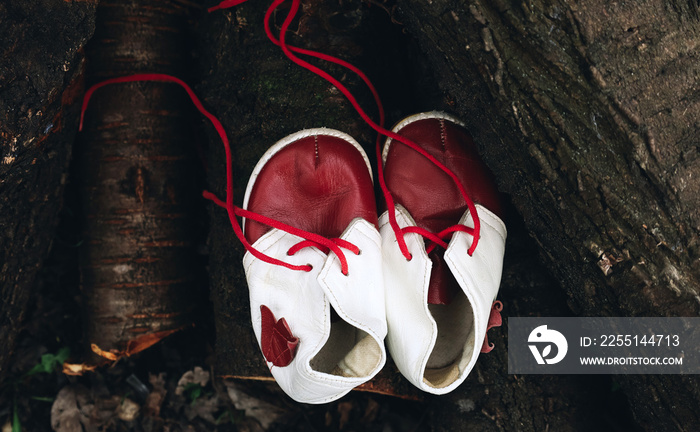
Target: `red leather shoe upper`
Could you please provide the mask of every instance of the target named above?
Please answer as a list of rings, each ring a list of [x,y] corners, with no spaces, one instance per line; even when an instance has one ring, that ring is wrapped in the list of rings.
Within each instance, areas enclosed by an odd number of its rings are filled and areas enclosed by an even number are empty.
[[[420,154],[396,141],[391,141],[384,167],[385,181],[396,203],[405,207],[415,220],[417,226],[436,233],[456,224],[467,210],[467,205],[451,178]],[[414,121],[396,132],[418,144],[457,175],[474,203],[480,204],[501,217],[502,211],[498,192],[491,173],[479,157],[475,143],[464,128],[446,119],[428,118]],[[444,250],[438,248],[429,253],[433,263],[429,294],[429,304],[448,304],[453,298],[459,287],[443,258]]]
[[[303,230],[331,238],[338,238],[354,218],[359,217],[377,225],[377,215],[373,184],[365,159],[355,146],[340,137],[320,134],[303,137],[287,145],[274,154],[261,170],[252,188],[248,202],[247,209]],[[248,219],[245,226],[245,237],[251,244],[271,228]]]

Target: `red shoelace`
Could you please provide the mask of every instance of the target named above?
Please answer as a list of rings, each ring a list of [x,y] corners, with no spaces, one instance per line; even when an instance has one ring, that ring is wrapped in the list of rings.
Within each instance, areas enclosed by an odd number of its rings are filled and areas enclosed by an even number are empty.
[[[351,243],[341,239],[328,239],[322,236],[299,229],[262,215],[234,206],[232,158],[230,144],[224,128],[220,121],[212,114],[206,110],[194,91],[183,81],[176,77],[165,74],[151,73],[144,73],[108,79],[94,85],[87,90],[83,99],[81,111],[79,130],[83,129],[84,116],[91,98],[95,91],[107,85],[132,82],[164,82],[177,84],[184,89],[197,109],[211,122],[219,136],[225,148],[226,166],[226,201],[222,200],[209,191],[204,191],[203,196],[226,210],[234,232],[247,251],[257,258],[267,263],[278,265],[294,270],[311,271],[311,265],[294,265],[264,254],[253,247],[246,239],[239,223],[237,217],[247,218],[305,239],[288,249],[288,255],[292,255],[305,247],[315,246],[325,253],[333,252],[339,258],[342,273],[347,276],[349,271],[346,257],[341,248],[349,249],[353,254],[359,254],[359,249]]]
[[[279,39],[274,36],[270,27],[270,21],[275,10],[287,0],[275,0],[266,12],[264,26],[267,36],[291,61],[321,77],[341,91],[364,121],[377,132],[376,153],[378,161],[378,177],[381,189],[387,205],[389,221],[402,253],[408,261],[412,258],[404,239],[405,233],[416,233],[429,240],[426,249],[428,253],[438,246],[447,248],[447,240],[456,230],[468,233],[474,237],[467,254],[472,255],[479,241],[480,223],[475,205],[455,174],[414,142],[384,128],[385,117],[383,105],[377,91],[365,73],[353,65],[341,59],[326,54],[288,45],[286,41],[286,34],[299,9],[300,0],[292,0],[292,5],[281,27]],[[458,223],[436,234],[417,226],[401,228],[396,219],[394,201],[384,179],[381,155],[381,136],[388,137],[412,148],[438,167],[452,179],[466,202],[474,223],[474,229]],[[94,85],[87,90],[82,103],[79,131],[83,129],[83,120],[90,100],[95,91],[107,85],[132,82],[164,82],[177,84],[185,90],[198,111],[211,122],[225,147],[226,167],[226,201],[222,200],[209,191],[204,191],[203,196],[226,210],[234,233],[249,253],[266,263],[278,265],[294,270],[311,271],[311,265],[294,265],[267,255],[254,248],[246,239],[237,218],[247,218],[305,239],[289,249],[288,255],[292,255],[305,247],[316,247],[325,253],[333,252],[339,259],[342,273],[347,276],[349,272],[347,260],[341,247],[359,255],[359,249],[351,243],[340,239],[329,239],[314,233],[308,232],[236,206],[233,200],[233,173],[230,143],[224,128],[220,121],[205,108],[195,93],[184,81],[171,75],[155,73],[143,73],[108,79]],[[309,56],[345,67],[361,78],[372,94],[379,113],[379,123],[372,120],[346,86],[325,71],[300,58],[296,54]],[[248,0],[226,0],[211,8],[209,12],[238,5]]]
[[[406,244],[404,237],[406,233],[416,233],[427,239],[426,252],[430,253],[437,246],[447,248],[447,240],[454,232],[461,231],[472,235],[473,241],[467,253],[471,256],[479,243],[480,222],[475,205],[462,184],[455,174],[416,143],[384,127],[385,115],[382,102],[375,88],[365,73],[350,63],[327,54],[292,46],[286,43],[286,35],[290,26],[300,7],[300,0],[294,0],[280,29],[279,39],[275,37],[270,27],[271,18],[276,9],[287,0],[274,0],[266,12],[264,25],[267,36],[273,43],[281,48],[283,52],[291,61],[328,81],[345,96],[362,119],[377,133],[376,152],[378,163],[378,178],[388,211],[389,222],[396,237],[400,250],[406,259],[410,260],[412,256]],[[381,146],[382,136],[398,141],[416,151],[438,167],[450,177],[458,188],[466,203],[473,220],[474,228],[459,224],[450,227],[437,234],[416,226],[401,228],[396,219],[395,203],[384,179],[381,154]],[[345,67],[357,75],[365,83],[372,94],[379,113],[379,121],[375,122],[362,108],[354,96],[345,85],[322,69],[300,58],[295,54],[300,54],[326,61]],[[232,7],[243,3],[248,0],[226,0],[208,9],[209,12]]]

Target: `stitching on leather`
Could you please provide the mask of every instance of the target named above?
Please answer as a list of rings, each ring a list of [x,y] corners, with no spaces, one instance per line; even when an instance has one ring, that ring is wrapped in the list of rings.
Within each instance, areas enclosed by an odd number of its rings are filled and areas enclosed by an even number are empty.
[[[505,243],[506,237],[502,233],[500,229],[501,227],[503,231],[507,231],[504,223],[498,219],[502,223],[498,224],[492,223],[495,222],[497,217],[489,213],[483,214],[487,217],[480,217],[481,222],[485,224],[494,230]]]
[[[501,239],[502,240],[505,242],[505,237],[501,234],[500,230],[492,224],[487,221],[484,221],[482,218],[482,223],[484,223],[495,231]]]
[[[417,366],[417,370],[418,382],[417,386],[424,390],[428,388],[422,381],[422,377],[427,366],[427,362],[432,351],[434,349],[437,338],[437,331],[436,330],[431,332],[431,340],[430,342],[423,351],[420,356],[421,360]],[[424,260],[423,262],[429,262],[431,267],[427,270],[421,269],[423,276],[423,280],[421,286],[421,302],[427,295],[427,291],[429,288],[429,282],[432,271],[432,262],[425,252],[425,247],[420,248],[420,243],[418,246],[419,250],[423,252],[422,256]],[[410,225],[411,220],[408,212],[405,208],[397,206],[397,220],[400,226],[403,224],[407,226]],[[423,310],[433,322],[435,322],[427,308],[427,302],[425,302],[425,307]],[[409,241],[413,242],[415,241],[407,239],[407,243]]]
[[[310,365],[311,360],[322,348],[325,342],[322,337],[314,347],[308,350],[308,354],[304,361],[304,370],[306,370],[307,365],[309,371],[314,372]],[[330,326],[326,324],[330,321],[330,310],[331,306],[329,301],[324,301],[323,306],[323,335],[327,334],[330,335]],[[322,290],[321,286],[317,287]]]
[[[320,162],[319,157],[319,153],[318,136],[316,133],[314,136],[314,140],[315,160],[315,168],[318,168]]]
[[[356,328],[360,329],[360,322],[345,311],[332,289],[323,292],[333,299],[336,305],[338,312],[343,314],[343,318]],[[358,220],[351,228],[348,232],[355,231],[361,236],[377,247],[377,248],[381,257],[381,245],[363,231],[363,225],[360,224],[361,220]],[[367,328],[366,332],[373,337],[378,346],[381,353],[381,358],[386,359],[386,351],[383,347],[383,342],[375,332],[375,329],[364,326],[362,326]],[[323,281],[328,289],[326,278],[331,270],[329,266],[322,276],[321,275]],[[378,364],[367,377],[370,377],[377,373],[379,367],[383,362],[381,360]],[[318,376],[319,379],[332,380],[332,379],[321,376]],[[358,377],[364,381],[365,377]],[[339,382],[346,382],[344,379]]]
[[[450,270],[457,272],[464,283],[464,288],[460,282],[460,287],[463,291],[471,305],[475,323],[474,330],[475,335],[473,351],[465,368],[461,371],[458,379],[453,384],[459,385],[465,380],[469,372],[473,369],[475,361],[479,354],[480,348],[478,345],[479,335],[481,333],[485,336],[485,332],[480,331],[480,319],[476,316],[481,314],[481,302],[478,295],[473,294],[479,291],[478,286],[470,275],[464,273],[460,267],[449,257],[444,257],[448,260],[452,261],[452,264],[455,268],[450,267]],[[471,296],[466,292],[468,291],[472,294]]]
[[[367,155],[361,145],[351,136],[343,132],[329,128],[321,127],[315,128],[305,129],[287,136],[278,141],[269,148],[262,156],[254,168],[251,175],[244,194],[243,207],[246,208],[251,194],[253,186],[264,165],[275,155],[285,147],[299,140],[315,135],[324,135],[338,138],[345,141],[356,148],[365,162],[371,179],[374,180],[371,164]]]
[[[479,286],[474,280],[469,273],[465,273],[462,267],[458,265],[455,259],[451,255],[444,258],[450,261],[452,265],[450,268],[451,271],[456,271],[467,288],[467,290],[463,289],[468,298],[472,304],[475,303],[472,299],[469,299],[469,296],[466,291],[475,292],[484,292],[485,290],[479,288]],[[478,296],[473,296],[478,303],[479,299]],[[496,287],[497,293],[500,283]],[[472,307],[473,311],[478,308]],[[475,322],[479,322],[476,318],[475,318]]]
[[[367,221],[363,219],[355,219],[351,224],[351,229],[349,230],[354,230],[356,225],[359,232],[360,232],[369,240],[374,244],[381,249],[381,235],[374,237],[367,234],[365,230],[369,229],[373,233],[375,232],[379,234],[377,229],[373,225]]]
[[[336,375],[327,374],[315,371],[312,369],[310,369],[311,372],[307,375],[310,381],[314,381],[314,378],[319,383],[324,384],[328,384],[332,383],[341,384],[347,385],[352,384],[349,390],[353,387],[359,384],[366,382],[368,379],[365,377],[357,377],[353,378],[349,377],[340,377]]]
[[[337,307],[344,315],[348,317],[353,325],[358,329],[359,322],[348,315],[339,303],[337,298],[331,289],[329,293],[333,298],[339,306]],[[378,244],[372,239],[360,230],[356,231],[363,237],[375,244],[380,251],[379,251],[381,255],[381,245]],[[327,277],[330,269],[322,276],[325,284],[325,277]],[[372,334],[376,341],[378,339],[377,335]]]
[[[264,234],[261,238],[252,245],[262,252],[265,252],[269,250],[288,236],[299,239],[299,237],[293,235],[276,229],[273,229]],[[248,251],[244,256],[244,262],[249,255],[253,258],[249,264],[245,268],[245,272],[249,271],[252,266],[260,260],[254,257]],[[311,253],[315,253],[317,256],[322,257],[327,256],[320,251],[312,249],[306,250]]]
[[[309,381],[324,385],[342,384],[343,386],[348,387],[346,391],[349,391],[356,386],[365,382],[377,373],[378,370],[366,377],[342,377],[321,372],[316,371],[310,367],[310,358],[305,359],[300,369],[300,375],[304,376]],[[329,396],[330,400],[334,400],[337,396]],[[385,354],[383,358],[387,358]]]
[[[440,118],[439,121],[440,128],[441,140],[442,148],[443,152],[446,151],[446,139],[445,122],[443,118]]]
[[[433,268],[432,262],[431,260],[429,270],[423,272],[424,274],[422,288],[423,292],[421,298],[424,303],[424,310],[428,315],[431,321],[435,325],[431,332],[431,338],[430,342],[422,353],[422,359],[418,371],[418,378],[422,385],[422,378],[427,367],[427,363],[430,357],[431,352],[434,350],[437,341],[438,333],[437,325],[428,308],[427,297],[429,289],[429,283]]]

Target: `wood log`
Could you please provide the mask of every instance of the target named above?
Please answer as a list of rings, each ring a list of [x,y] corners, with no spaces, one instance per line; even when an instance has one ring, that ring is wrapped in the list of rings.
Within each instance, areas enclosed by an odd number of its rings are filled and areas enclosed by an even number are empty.
[[[77,128],[84,73],[84,46],[94,30],[95,2],[67,2],[60,0],[33,2],[11,0],[0,3],[0,121],[0,299],[0,383],[6,378],[8,363],[14,351],[16,337],[22,327],[27,305],[34,294],[36,277],[50,248],[61,205],[66,173]]]
[[[697,210],[700,199],[698,144],[700,133],[699,53],[700,27],[697,2],[657,1],[625,5],[600,1],[553,2],[473,1],[466,4],[452,0],[407,0],[399,3],[399,17],[430,59],[442,88],[455,100],[455,109],[467,123],[503,191],[507,192],[538,245],[542,261],[559,282],[575,315],[614,316],[697,316],[700,303],[700,214]],[[700,424],[697,407],[700,402],[698,381],[686,376],[625,376],[615,377],[631,401],[636,420],[647,430],[688,430]],[[500,421],[515,425],[520,411],[506,410]],[[467,423],[453,416],[446,419],[443,429],[450,430]],[[541,314],[536,304],[529,314]]]
[[[197,239],[197,205],[201,203],[197,173],[200,166],[193,129],[197,117],[185,92],[175,84],[139,82],[112,84],[99,88],[92,97],[86,113],[84,130],[76,155],[85,223],[80,262],[87,351],[93,355],[90,362],[99,364],[135,354],[176,331],[192,325],[195,293],[197,289],[195,244]],[[95,36],[87,48],[89,84],[96,84],[107,79],[139,73],[164,73],[187,80],[191,71],[189,25],[190,7],[176,1],[108,0],[98,5]]]

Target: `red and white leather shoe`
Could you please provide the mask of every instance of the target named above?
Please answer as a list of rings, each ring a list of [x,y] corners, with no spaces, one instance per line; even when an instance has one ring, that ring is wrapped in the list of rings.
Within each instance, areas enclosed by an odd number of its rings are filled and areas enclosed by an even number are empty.
[[[388,350],[402,374],[421,390],[436,394],[443,394],[451,391],[463,382],[473,367],[482,349],[489,351],[486,335],[487,329],[495,324],[500,325],[499,302],[494,303],[500,283],[506,235],[497,191],[490,174],[478,155],[472,139],[458,120],[440,111],[409,116],[394,128],[393,132],[412,141],[454,174],[455,178],[415,150],[392,139],[387,140],[383,150],[384,179],[395,204],[396,228],[391,226],[388,210],[379,219],[382,240],[388,329],[387,344]],[[406,249],[401,251],[398,240],[399,235],[404,238]],[[466,189],[460,192],[456,179]]]
[[[366,154],[355,140],[342,132],[324,128],[303,130],[279,141],[265,153],[253,171],[245,195],[243,208],[287,225],[287,229],[272,228],[250,219],[244,219],[244,234],[253,248],[266,256],[298,266],[303,270],[293,270],[258,259],[249,250],[243,261],[249,288],[253,329],[273,376],[284,391],[297,402],[322,403],[335,400],[373,377],[384,365],[386,357],[383,341],[387,331],[386,325],[382,270],[381,240],[377,227],[377,213],[370,165]],[[331,248],[309,238],[308,233],[332,240]],[[306,237],[294,236],[294,229],[304,230]]]

